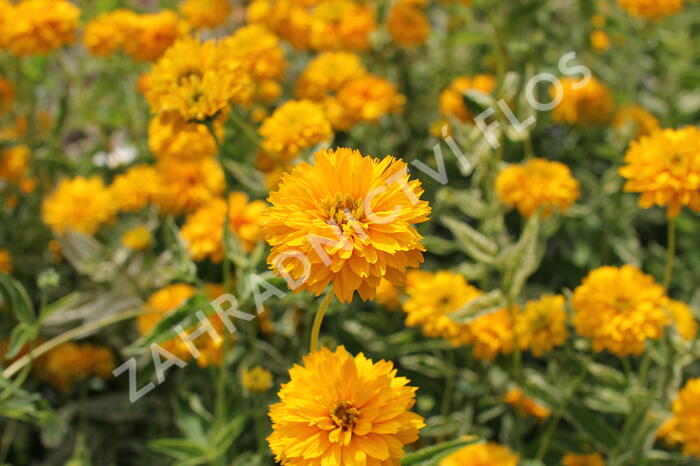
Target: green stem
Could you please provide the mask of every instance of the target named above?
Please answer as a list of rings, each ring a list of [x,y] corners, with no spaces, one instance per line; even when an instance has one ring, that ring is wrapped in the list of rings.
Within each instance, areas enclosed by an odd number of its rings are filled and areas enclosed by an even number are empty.
[[[445,360],[447,368],[445,388],[443,395],[441,414],[443,419],[443,425],[447,425],[446,421],[451,411],[452,400],[454,395],[454,390],[456,374],[456,369],[454,349],[447,349]],[[441,443],[446,439],[445,430],[443,429],[438,438],[438,442]]]
[[[261,145],[261,138],[254,129],[233,110],[228,114],[231,119],[242,132],[258,147]]]
[[[320,305],[314,319],[311,335],[310,342],[310,352],[317,351],[318,347],[320,331],[323,319],[332,299],[334,294],[332,288],[327,291],[326,295]]]
[[[665,267],[663,281],[663,286],[667,291],[671,282],[676,250],[676,233],[675,220],[671,218],[668,223],[668,241],[666,262]]]
[[[63,333],[45,342],[7,367],[2,373],[2,378],[10,378],[33,360],[44,354],[54,348],[64,343],[93,332],[102,328],[143,314],[143,310],[128,310],[95,321],[89,322],[78,327]]]

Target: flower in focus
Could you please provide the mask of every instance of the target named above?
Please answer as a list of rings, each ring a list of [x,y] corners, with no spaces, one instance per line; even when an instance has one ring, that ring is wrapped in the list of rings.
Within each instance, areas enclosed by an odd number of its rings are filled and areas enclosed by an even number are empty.
[[[123,47],[127,39],[131,39],[129,33],[130,27],[137,19],[137,15],[133,11],[126,9],[119,9],[107,13],[103,13],[93,20],[86,24],[83,35],[83,41],[87,50],[91,55],[104,57],[112,54]]]
[[[0,113],[7,110],[11,105],[14,98],[14,87],[11,82],[1,76],[0,77]],[[3,12],[0,8],[0,14]]]
[[[685,205],[695,211],[700,211],[700,129],[693,127],[686,127],[678,130],[667,129],[655,132],[636,141],[632,142],[625,156],[626,165],[620,168],[620,174],[628,180],[624,186],[624,191],[641,193],[638,204],[643,208],[649,208],[655,205],[668,207],[667,216],[674,219]]]
[[[674,324],[682,338],[688,341],[694,341],[698,332],[698,324],[690,307],[686,304],[680,301],[669,299],[666,304],[666,309],[669,313]]]
[[[549,216],[555,207],[563,213],[579,198],[579,183],[572,175],[568,167],[562,163],[541,158],[535,158],[527,161],[522,164],[512,165],[502,170],[496,180],[496,191],[502,203],[509,207],[515,206],[523,217],[531,217],[539,208],[543,208],[543,215]]]
[[[126,16],[125,29],[127,33],[127,37],[123,44],[124,51],[136,61],[151,62],[157,60],[171,47],[182,34],[182,25],[175,12],[164,10],[157,13]]]
[[[113,199],[114,208],[121,212],[134,212],[142,209],[149,204],[155,202],[157,196],[161,193],[162,181],[159,173],[154,167],[146,165],[135,165],[130,168],[124,173],[116,176],[109,188],[111,194]]]
[[[519,344],[523,350],[529,349],[535,357],[540,357],[546,352],[550,351],[555,347],[563,345],[568,336],[567,323],[567,316],[564,306],[564,297],[560,295],[546,295],[535,301],[528,301],[518,319],[516,326]]]
[[[663,327],[669,324],[671,320],[664,307],[667,300],[663,288],[655,282],[653,278],[630,264],[620,267],[604,266],[590,272],[573,294],[572,305],[575,313],[574,325],[578,334],[591,339],[595,351],[607,350],[619,356],[638,355],[642,353],[647,339],[659,339],[663,333]]]
[[[434,338],[443,338],[451,342],[455,345],[465,345],[472,342],[469,325],[457,323],[450,315],[474,299],[482,295],[481,291],[466,282],[463,276],[449,271],[439,271],[433,274],[420,271],[408,273],[406,288],[408,298],[403,305],[403,309],[406,314],[406,325],[410,327],[421,326],[424,335]]]
[[[430,24],[424,10],[425,6],[425,0],[397,0],[391,6],[388,14],[387,25],[390,35],[396,43],[405,46],[414,46],[424,44],[427,40],[430,30]]]
[[[142,225],[137,227],[130,229],[124,233],[121,240],[122,244],[130,249],[138,251],[146,249],[151,243],[151,235],[149,229]]]
[[[517,466],[520,460],[518,455],[512,452],[508,447],[492,443],[479,443],[466,446],[456,452],[451,454],[440,461],[439,466]]]
[[[445,118],[454,117],[464,123],[472,123],[473,116],[466,105],[464,99],[466,91],[476,91],[485,94],[490,94],[495,90],[496,84],[496,79],[491,75],[481,74],[473,76],[461,76],[454,79],[448,88],[442,91],[440,95],[439,102],[440,112]]]
[[[389,113],[399,113],[402,109],[406,98],[399,93],[395,85],[383,78],[370,75],[365,76],[351,81],[340,90],[337,96],[337,103],[342,109],[342,122],[337,123],[332,118],[333,126],[342,129],[346,129],[360,122],[375,122],[380,118]]]
[[[602,30],[593,30],[590,35],[590,42],[594,49],[600,52],[607,51],[611,45],[609,36]]]
[[[619,5],[630,14],[632,15],[649,19],[661,19],[662,17],[676,13],[682,10],[686,0],[618,0]]]
[[[369,39],[371,34],[376,28],[375,14],[369,7],[351,0],[325,0],[316,6],[311,13],[309,28],[309,41],[310,47],[316,50],[354,50],[359,51],[368,49],[370,44]]]
[[[175,160],[167,159],[159,161],[156,167],[162,180],[166,180],[159,189],[155,202],[164,213],[179,214],[192,212],[216,198],[221,196],[225,187],[224,173],[219,163],[210,157],[196,162],[182,162]]]
[[[10,21],[4,24],[6,45],[11,53],[18,56],[45,55],[56,49],[68,44],[73,43],[76,39],[76,32],[79,25],[80,10],[70,2],[66,0],[22,0],[10,10]]]
[[[402,285],[407,267],[416,267],[423,261],[421,238],[413,225],[426,221],[431,211],[428,203],[419,199],[423,191],[419,180],[409,180],[406,163],[389,155],[381,160],[363,156],[359,151],[345,148],[333,150],[321,150],[314,155],[314,165],[303,163],[296,166],[292,172],[283,176],[278,190],[271,193],[268,200],[272,205],[265,214],[263,230],[266,241],[273,247],[267,262],[277,274],[285,276],[295,292],[308,290],[318,296],[331,283],[336,296],[341,302],[349,302],[356,290],[363,300],[374,298],[381,279],[385,278],[397,285]],[[301,253],[306,260],[298,260]]]
[[[659,430],[658,435],[664,438],[668,444],[673,445],[682,444],[684,454],[695,456],[700,459],[700,410],[697,409],[700,404],[700,378],[696,378],[688,381],[684,387],[679,392],[677,397],[672,406],[673,416],[663,424]]]
[[[62,179],[55,190],[44,199],[42,206],[42,220],[57,234],[62,234],[72,230],[76,232],[91,235],[97,232],[100,227],[114,219],[116,211],[110,191],[104,184],[101,178],[97,177],[86,178],[82,177],[77,177],[72,179]]]
[[[522,389],[518,388],[513,388],[508,391],[504,397],[504,401],[520,411],[525,415],[533,417],[539,420],[543,420],[549,417],[551,413],[549,409],[541,405],[524,393]]]
[[[272,373],[260,366],[256,366],[250,369],[245,369],[242,374],[242,384],[245,389],[252,393],[264,393],[272,387]]]
[[[591,124],[607,124],[610,120],[613,111],[614,103],[612,94],[609,88],[594,77],[584,84],[576,78],[565,77],[560,80],[562,93],[560,103],[552,111],[552,117],[555,122],[561,123],[586,125]],[[558,86],[552,86],[549,91],[553,99],[557,99]]]
[[[10,253],[7,249],[0,248],[0,272],[8,275],[12,273],[13,268],[13,264],[12,257]]]
[[[632,126],[636,133],[636,138],[650,134],[660,129],[659,121],[655,116],[640,106],[632,104],[620,107],[616,113],[613,124],[614,128],[619,130],[623,129],[627,126]]]
[[[260,24],[251,24],[238,29],[229,37],[223,40],[222,46],[226,48],[229,56],[241,62],[246,71],[257,81],[283,78],[287,66],[287,62],[282,48],[279,39],[264,26]]]
[[[146,97],[153,112],[178,111],[184,120],[203,122],[216,117],[229,106],[231,102],[244,103],[250,100],[253,90],[251,81],[241,62],[227,55],[228,48],[214,41],[201,42],[191,38],[183,38],[170,47],[154,65],[149,75]]]
[[[296,93],[299,98],[317,101],[322,101],[328,95],[335,95],[348,83],[366,75],[367,71],[358,55],[353,53],[342,52],[325,52],[321,53],[311,60],[297,81]]]
[[[386,309],[391,311],[399,309],[400,305],[399,298],[399,292],[398,287],[386,279],[382,279],[377,289],[376,299],[379,304]]]
[[[384,360],[374,363],[361,354],[353,358],[342,346],[332,352],[325,348],[303,357],[303,366],[295,365],[290,371],[290,383],[283,384],[279,394],[280,402],[271,406],[269,413],[273,426],[273,433],[267,438],[276,460],[284,465],[303,464],[309,466],[319,466],[327,464],[365,464],[388,465],[397,464],[403,455],[403,446],[417,440],[419,430],[424,426],[423,417],[409,411],[415,403],[415,388],[408,386],[409,379],[398,377],[392,363]]]
[[[182,161],[195,161],[216,156],[217,150],[216,143],[205,125],[196,123],[186,123],[178,113],[171,112],[158,114],[151,121],[148,128],[148,145],[155,156],[160,159],[174,159]],[[220,123],[215,126],[219,138],[223,136],[223,127]]]
[[[209,28],[213,28],[225,24],[233,10],[229,0],[185,0],[180,5],[179,10],[189,25],[196,29]]]
[[[272,115],[263,121],[259,131],[263,139],[262,144],[263,149],[283,162],[292,160],[304,149],[332,138],[333,130],[321,107],[316,103],[306,100],[287,102],[274,111]]]
[[[81,381],[93,376],[105,379],[112,377],[112,371],[115,365],[113,354],[108,348],[90,344],[79,344],[71,342],[66,342],[52,349],[45,354],[41,356],[35,369],[38,378],[47,382],[62,391],[67,391],[73,383]]]
[[[598,453],[586,454],[581,454],[567,453],[562,459],[562,466],[605,466],[606,464],[605,460],[602,454]]]
[[[221,262],[224,256],[223,237],[223,227],[226,215],[226,202],[222,199],[218,198],[209,202],[188,216],[181,230],[182,236],[193,259],[198,261],[208,258],[217,263]],[[229,228],[238,238],[246,251],[250,252],[261,238],[261,221],[260,217],[266,206],[265,202],[256,200],[249,203],[247,194],[240,192],[232,192],[229,197]]]

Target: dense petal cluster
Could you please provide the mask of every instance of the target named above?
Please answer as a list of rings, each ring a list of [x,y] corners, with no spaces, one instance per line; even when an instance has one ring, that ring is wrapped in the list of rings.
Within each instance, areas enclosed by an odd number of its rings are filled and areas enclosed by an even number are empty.
[[[544,216],[547,216],[556,208],[561,212],[565,212],[579,197],[579,183],[572,175],[568,167],[562,163],[539,158],[535,158],[518,165],[512,165],[502,170],[499,174],[496,181],[496,191],[502,203],[509,207],[515,206],[523,217],[530,217],[542,207]]]
[[[562,466],[606,466],[605,458],[599,453],[581,454],[567,453],[562,459]]]
[[[310,466],[356,464],[384,466],[395,465],[403,455],[403,446],[417,440],[419,431],[424,425],[422,417],[410,411],[414,404],[416,388],[408,386],[409,380],[398,376],[391,362],[381,361],[374,363],[362,354],[353,357],[342,346],[332,352],[325,348],[303,357],[303,366],[295,365],[290,371],[290,383],[283,384],[279,394],[280,402],[271,406],[269,413],[273,426],[273,433],[267,438],[277,461],[284,465]]]
[[[331,125],[325,115],[322,106],[307,100],[289,101],[281,106],[269,117],[262,123],[259,132],[263,139],[262,148],[277,159],[284,162],[292,160],[304,149],[332,138],[333,132]]]
[[[116,210],[110,191],[99,177],[86,178],[82,177],[78,177],[71,179],[62,179],[54,191],[44,198],[42,206],[42,219],[57,235],[72,231],[89,235],[96,233],[101,226],[113,220]]]
[[[698,323],[694,316],[692,309],[686,304],[680,301],[669,299],[665,306],[678,332],[682,338],[688,341],[694,341],[698,333]]]
[[[387,23],[387,27],[392,38],[396,43],[405,46],[416,46],[426,43],[430,30],[430,24],[424,10],[425,6],[425,0],[397,0],[391,6],[388,14]]]
[[[670,324],[671,320],[665,308],[667,299],[663,288],[655,282],[653,278],[630,264],[620,267],[603,266],[590,272],[573,294],[572,305],[575,312],[574,325],[579,334],[592,340],[593,350],[598,351],[606,350],[619,356],[638,355],[644,351],[646,339],[660,339],[666,325]]]
[[[287,62],[278,37],[269,31],[263,24],[251,24],[239,28],[229,37],[223,41],[223,46],[228,49],[227,54],[241,62],[246,71],[256,80],[277,79],[282,78],[287,67]]]
[[[692,455],[700,459],[700,411],[697,406],[700,406],[700,378],[696,378],[688,381],[684,387],[680,391],[672,406],[673,412],[673,416],[663,424],[658,433],[662,437],[671,445],[681,445],[685,454]]]
[[[121,241],[123,245],[133,250],[138,251],[146,249],[150,245],[152,240],[150,231],[146,226],[140,225],[126,231],[122,237]]]
[[[119,9],[110,12],[104,13],[86,24],[83,33],[83,41],[88,52],[94,56],[108,56],[121,49],[128,38],[131,39],[130,32],[136,20],[137,14],[128,9]]]
[[[655,116],[639,105],[631,104],[621,106],[617,111],[612,125],[617,129],[621,130],[631,126],[634,130],[637,138],[650,134],[660,129],[660,125],[658,120]]]
[[[568,336],[567,323],[567,314],[564,307],[565,299],[560,295],[546,295],[537,300],[527,302],[516,323],[516,331],[521,349],[531,351],[534,356],[541,357],[545,352],[549,352],[555,347],[563,345]]]
[[[129,17],[125,25],[128,39],[123,42],[124,51],[135,60],[149,62],[159,59],[183,34],[185,30],[182,23],[175,13],[171,11],[165,10],[158,13],[135,15]]]
[[[196,29],[205,28],[213,28],[226,23],[233,9],[229,0],[185,0],[180,5],[179,10],[189,25]]]
[[[649,19],[659,19],[665,16],[673,14],[682,10],[684,5],[687,0],[617,0],[620,6],[632,15]]]
[[[559,80],[561,88],[555,84],[550,90],[553,100],[561,96],[561,101],[552,111],[552,117],[554,121],[559,123],[587,125],[594,124],[607,124],[611,119],[614,107],[613,94],[607,86],[594,77],[587,81],[576,78],[565,77]],[[561,90],[562,94],[557,93]]]
[[[670,219],[676,217],[685,205],[695,211],[700,211],[700,129],[693,127],[686,127],[678,130],[668,129],[655,132],[632,143],[625,156],[625,164],[620,170],[620,174],[628,180],[624,187],[625,191],[641,193],[638,204],[643,208],[649,208],[655,205],[668,207],[667,215]]]
[[[451,342],[455,345],[466,345],[472,341],[469,324],[458,324],[450,315],[461,308],[472,300],[483,294],[480,290],[467,283],[463,276],[449,271],[440,271],[434,274],[417,271],[411,272],[407,278],[406,292],[409,298],[403,303],[403,309],[406,314],[406,325],[412,327],[421,326],[424,335],[434,338],[443,338]]]
[[[367,71],[358,55],[350,52],[323,52],[311,60],[297,81],[296,93],[299,98],[321,101],[327,96],[336,94],[348,83],[366,75]]]
[[[371,75],[366,76],[350,81],[338,92],[335,111],[328,115],[334,126],[340,129],[346,129],[360,122],[375,122],[380,118],[390,113],[400,113],[405,102],[405,96],[399,93],[396,85],[383,78]]]
[[[439,466],[517,466],[520,460],[518,455],[512,452],[508,447],[492,443],[479,443],[466,446],[440,461]]]
[[[38,378],[49,383],[58,389],[65,391],[69,389],[73,383],[81,381],[93,376],[105,379],[112,377],[112,371],[115,365],[113,353],[107,347],[89,344],[81,344],[70,342],[66,342],[54,348],[39,358],[34,369]]]
[[[512,312],[505,308],[482,315],[469,323],[471,335],[470,342],[473,348],[473,354],[476,359],[487,361],[491,361],[500,354],[509,354],[513,351],[514,343],[514,317],[518,312],[518,308],[513,308]]]
[[[224,173],[219,163],[212,157],[194,162],[184,162],[177,160],[167,159],[159,161],[156,167],[162,183],[157,194],[155,202],[164,213],[179,214],[192,212],[211,201],[221,196],[224,191],[225,185]]]
[[[223,241],[223,227],[226,215],[226,203],[223,199],[217,198],[207,203],[187,217],[181,232],[190,254],[194,260],[201,260],[208,258],[216,263],[221,262],[224,256]],[[231,232],[236,235],[246,251],[251,251],[261,238],[261,214],[266,208],[266,204],[262,201],[255,201],[249,202],[247,194],[240,192],[232,192],[229,197],[229,227]]]
[[[496,79],[491,75],[481,74],[473,76],[461,76],[454,79],[448,87],[441,92],[439,100],[439,106],[441,114],[446,118],[453,117],[464,123],[472,123],[473,116],[466,105],[464,99],[466,91],[476,91],[485,94],[491,94],[495,90],[496,84]]]
[[[506,393],[504,397],[504,401],[520,411],[527,416],[533,417],[539,420],[544,420],[550,416],[551,412],[548,408],[540,404],[536,401],[525,394],[521,388],[513,388]]]
[[[343,148],[335,150],[321,150],[314,155],[314,164],[301,163],[290,173],[283,176],[278,190],[270,194],[269,199],[272,207],[265,213],[264,237],[273,248],[267,262],[277,274],[287,277],[294,291],[308,290],[318,296],[331,283],[336,296],[343,302],[349,302],[356,290],[363,300],[374,298],[381,279],[385,278],[397,285],[402,284],[407,267],[416,267],[423,261],[421,238],[413,225],[426,221],[430,212],[428,202],[419,200],[423,191],[420,181],[409,179],[405,162],[390,156],[380,160],[362,156],[359,151]]]
[[[273,377],[271,372],[260,366],[256,366],[252,368],[244,370],[241,377],[241,383],[245,389],[252,393],[261,393],[265,392],[271,388]]]
[[[161,192],[161,187],[162,181],[159,173],[153,166],[143,165],[134,165],[124,173],[116,176],[109,188],[114,204],[114,208],[121,212],[134,212],[142,209],[157,199]]]
[[[196,161],[216,156],[217,150],[216,144],[206,125],[195,123],[188,123],[177,113],[170,112],[157,115],[151,120],[148,129],[148,145],[155,156],[160,159],[173,159],[183,161]],[[216,124],[218,138],[223,136],[222,124]]]
[[[7,15],[7,21],[1,26],[5,29],[0,34],[4,35],[4,44],[11,53],[18,56],[45,55],[62,46],[73,43],[76,39],[76,33],[79,25],[80,11],[73,3],[66,0],[23,0],[9,8],[5,6],[0,9],[0,15]]]
[[[240,103],[249,101],[252,96],[253,88],[250,77],[241,62],[228,55],[228,48],[214,41],[201,42],[191,38],[185,38],[178,41],[166,51],[150,72],[146,96],[152,111],[157,113],[172,111],[179,112],[184,120],[203,122],[216,117],[229,106],[231,102]]]

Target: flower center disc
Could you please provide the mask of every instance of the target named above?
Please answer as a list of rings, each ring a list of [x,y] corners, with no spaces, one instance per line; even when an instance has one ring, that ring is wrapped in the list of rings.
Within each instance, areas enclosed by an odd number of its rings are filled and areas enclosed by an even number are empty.
[[[358,410],[348,403],[341,403],[332,410],[331,417],[334,423],[343,430],[351,430],[354,426],[360,414]]]
[[[339,194],[334,198],[326,198],[321,201],[321,206],[322,214],[325,218],[327,223],[331,225],[342,226],[343,224],[355,221],[360,221],[364,213],[362,201],[353,199],[350,195],[343,196]]]

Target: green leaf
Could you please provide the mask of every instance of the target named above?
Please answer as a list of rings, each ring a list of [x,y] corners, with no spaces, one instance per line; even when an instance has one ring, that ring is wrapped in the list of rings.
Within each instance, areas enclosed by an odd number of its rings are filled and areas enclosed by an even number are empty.
[[[3,297],[17,317],[19,321],[29,326],[36,326],[36,318],[33,305],[23,285],[11,276],[0,273],[0,291]]]
[[[464,251],[472,257],[475,261],[491,264],[496,264],[497,244],[467,224],[448,216],[444,216],[440,219],[446,227],[451,231]]]
[[[580,401],[572,400],[567,409],[564,415],[568,421],[584,434],[595,447],[602,452],[607,452],[613,449],[619,445],[619,432],[611,427],[608,421],[602,414],[593,412],[586,408]]]
[[[496,311],[506,306],[506,300],[501,290],[495,289],[472,300],[456,311],[450,314],[451,318],[461,324],[466,324],[482,316]]]
[[[79,292],[73,292],[47,305],[42,309],[40,311],[40,315],[39,320],[42,321],[56,312],[67,309],[75,305],[79,301],[81,296]]]
[[[482,439],[475,438],[471,439],[465,439],[443,442],[436,445],[424,448],[406,455],[402,458],[401,463],[402,466],[416,465],[424,461],[440,459],[445,456],[465,446],[480,442]]]
[[[539,215],[533,215],[526,224],[517,242],[504,250],[499,257],[498,261],[503,267],[503,273],[504,291],[510,296],[518,296],[521,292],[527,280],[537,269],[541,262],[541,255],[538,250],[538,239],[540,228],[540,224]]]

